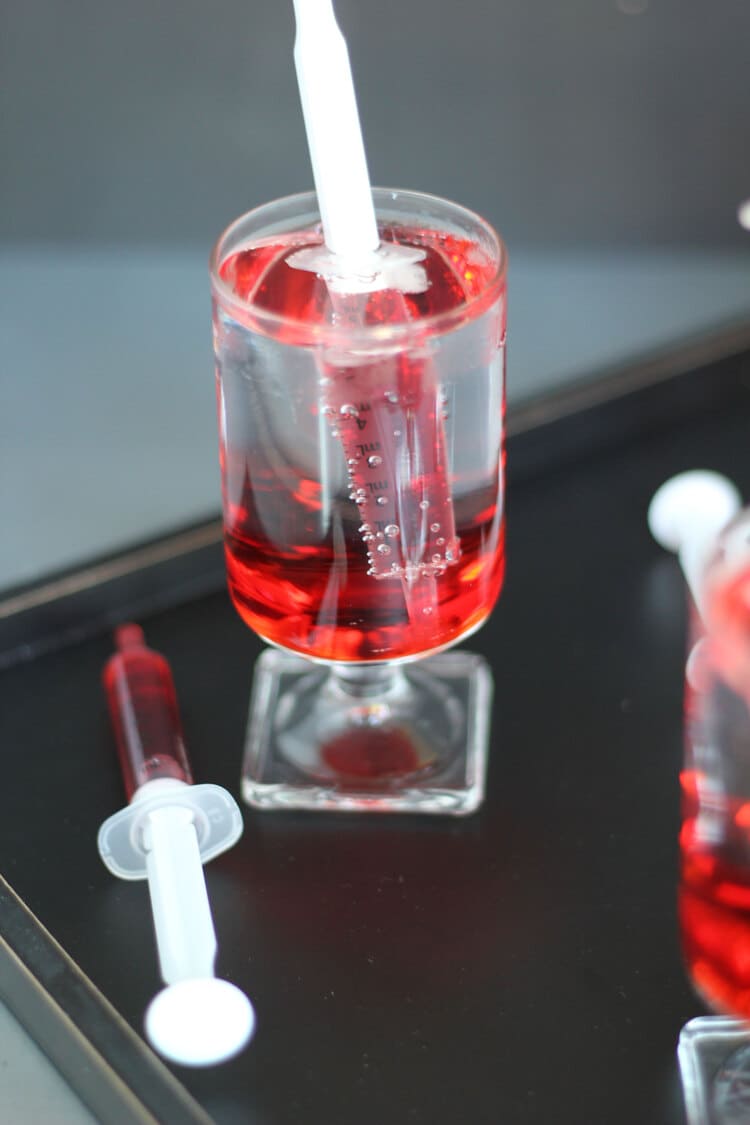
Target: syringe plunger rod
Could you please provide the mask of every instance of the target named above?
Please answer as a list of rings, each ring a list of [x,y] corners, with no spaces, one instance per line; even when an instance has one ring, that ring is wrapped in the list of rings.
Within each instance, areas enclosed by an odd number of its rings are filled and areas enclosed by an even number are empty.
[[[300,95],[325,241],[329,250],[354,269],[361,265],[365,267],[380,243],[347,45],[336,21],[331,0],[294,0],[297,28],[294,52]]]
[[[167,806],[149,813],[143,832],[148,882],[162,979],[168,984],[196,977],[213,976],[217,945],[192,811],[180,806]]]

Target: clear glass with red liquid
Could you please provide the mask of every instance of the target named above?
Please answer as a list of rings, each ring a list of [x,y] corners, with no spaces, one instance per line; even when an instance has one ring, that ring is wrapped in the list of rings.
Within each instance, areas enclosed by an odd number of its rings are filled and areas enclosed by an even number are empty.
[[[489,672],[477,656],[444,651],[480,626],[496,603],[504,573],[504,409],[505,251],[487,223],[455,204],[420,194],[375,189],[381,244],[373,260],[344,267],[325,250],[314,194],[273,202],[237,220],[219,240],[212,259],[217,390],[228,585],[234,604],[245,622],[274,648],[263,654],[256,673],[243,777],[246,798],[256,805],[468,812],[480,801],[488,727],[477,714],[480,695],[486,709],[490,688]]]
[[[730,523],[705,574],[704,621],[694,621],[694,641],[686,673],[686,746],[682,785],[681,870],[679,904],[682,945],[688,971],[698,992],[714,1011],[750,1020],[750,509]]]

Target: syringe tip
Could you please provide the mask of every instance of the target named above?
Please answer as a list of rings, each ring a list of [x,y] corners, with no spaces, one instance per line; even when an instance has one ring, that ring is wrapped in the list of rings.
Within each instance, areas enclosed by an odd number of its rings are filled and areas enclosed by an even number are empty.
[[[146,1013],[145,1028],[148,1039],[158,1052],[172,1061],[185,1066],[210,1066],[230,1059],[248,1043],[255,1029],[255,1013],[249,999],[239,988],[227,981],[211,977],[184,980],[166,987],[153,999]]]
[[[142,628],[136,624],[132,623],[127,623],[117,627],[114,636],[116,648],[120,651],[124,651],[135,648],[145,646],[145,640]]]

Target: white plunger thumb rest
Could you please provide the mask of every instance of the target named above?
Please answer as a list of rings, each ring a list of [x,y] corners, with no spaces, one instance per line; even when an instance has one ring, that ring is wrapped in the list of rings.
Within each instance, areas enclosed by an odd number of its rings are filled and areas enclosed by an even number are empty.
[[[739,491],[729,479],[716,472],[705,470],[693,470],[676,475],[665,482],[654,494],[648,509],[648,524],[653,537],[662,547],[677,554],[692,597],[699,612],[703,611],[701,590],[703,571],[720,533],[741,507],[742,501]]]

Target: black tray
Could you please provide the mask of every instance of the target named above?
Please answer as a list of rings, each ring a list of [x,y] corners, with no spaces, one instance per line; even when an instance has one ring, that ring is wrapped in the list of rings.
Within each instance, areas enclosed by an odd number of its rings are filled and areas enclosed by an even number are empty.
[[[674,904],[684,636],[684,589],[677,567],[650,540],[644,517],[651,494],[667,475],[694,466],[725,471],[750,496],[750,359],[744,327],[515,413],[509,447],[508,577],[497,611],[469,646],[491,660],[496,684],[487,799],[480,813],[464,820],[410,816],[374,817],[246,811],[244,839],[206,869],[220,948],[219,972],[248,991],[258,1010],[258,1032],[251,1047],[231,1063],[204,1071],[170,1068],[217,1125],[458,1123],[676,1125],[684,1120],[674,1049],[681,1024],[703,1010],[688,986],[679,957]],[[253,663],[261,645],[236,617],[225,592],[217,521],[8,597],[0,605],[0,717],[5,774],[0,797],[0,843],[5,877],[94,985],[76,975],[76,986],[102,1003],[72,1006],[53,963],[77,974],[53,943],[41,963],[28,953],[38,931],[8,890],[1,899],[3,992],[102,1120],[125,1121],[100,1081],[94,1098],[74,1052],[55,1051],[54,1018],[14,984],[18,958],[55,1006],[76,1023],[115,1086],[124,1082],[155,1120],[188,1121],[198,1107],[172,1109],[161,1099],[182,1096],[138,1038],[143,1011],[160,984],[145,885],[117,882],[102,866],[94,844],[99,823],[124,803],[99,677],[111,647],[110,624],[137,614],[152,644],[172,661],[196,777],[239,791],[239,768]]]

